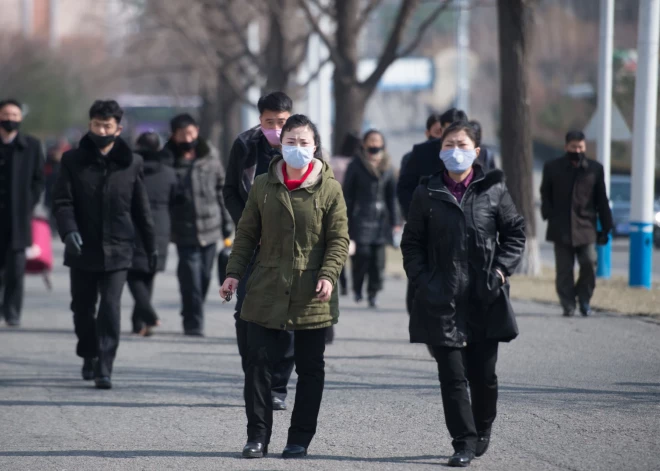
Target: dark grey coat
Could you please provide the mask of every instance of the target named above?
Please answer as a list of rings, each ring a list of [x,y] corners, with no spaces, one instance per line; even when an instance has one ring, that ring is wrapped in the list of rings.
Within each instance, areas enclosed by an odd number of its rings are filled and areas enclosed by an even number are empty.
[[[175,155],[174,166],[178,182],[177,199],[171,211],[172,225],[172,242],[181,246],[207,246],[231,235],[232,228],[231,217],[226,209],[222,192],[225,180],[225,173],[217,150],[209,145],[206,141],[200,139],[196,149],[196,158],[190,162],[178,156],[176,147],[172,141],[168,142],[166,148]]]
[[[11,249],[16,250],[21,250],[32,245],[32,235],[31,226],[32,214],[35,206],[39,201],[44,185],[43,165],[45,161],[40,141],[28,135],[18,133],[14,142],[15,149],[12,160],[11,191],[10,195],[11,201],[11,218],[10,225],[12,230],[11,239]],[[0,220],[0,224],[5,223]]]

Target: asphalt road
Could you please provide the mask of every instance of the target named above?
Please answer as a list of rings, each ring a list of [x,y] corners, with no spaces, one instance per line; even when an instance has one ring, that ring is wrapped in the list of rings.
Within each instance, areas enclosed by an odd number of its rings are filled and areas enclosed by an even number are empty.
[[[335,344],[327,348],[326,387],[318,432],[305,461],[283,461],[277,455],[284,445],[290,412],[276,413],[271,457],[250,462],[239,458],[245,438],[241,369],[234,338],[232,310],[212,291],[207,307],[207,337],[199,340],[180,336],[179,300],[173,258],[168,272],[157,279],[156,303],[165,326],[150,340],[123,334],[115,369],[113,391],[99,391],[79,378],[81,361],[74,355],[75,342],[69,305],[67,272],[59,267],[54,276],[54,292],[47,293],[40,278],[29,278],[22,329],[0,328],[0,469],[4,471],[55,470],[430,470],[444,464],[452,451],[443,416],[436,370],[424,347],[408,344],[403,281],[388,279],[380,311],[374,312],[345,299]],[[660,470],[660,325],[622,316],[601,314],[591,319],[563,319],[556,307],[517,302],[521,337],[499,350],[500,403],[491,450],[471,467],[483,470]],[[124,297],[123,330],[129,330],[130,298]]]

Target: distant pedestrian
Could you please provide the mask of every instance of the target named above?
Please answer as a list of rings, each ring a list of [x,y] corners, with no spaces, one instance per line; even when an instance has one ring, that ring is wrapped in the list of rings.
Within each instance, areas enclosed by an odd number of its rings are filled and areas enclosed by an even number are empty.
[[[569,131],[565,139],[565,155],[544,165],[541,189],[542,206],[541,210],[543,219],[548,221],[547,240],[554,243],[556,271],[556,288],[563,310],[563,315],[569,317],[574,316],[577,298],[582,316],[588,316],[592,313],[590,305],[596,282],[596,258],[595,244],[603,245],[608,242],[610,233],[613,228],[613,220],[605,185],[604,170],[601,164],[586,157],[586,142],[584,134],[580,131]],[[573,273],[576,258],[580,268],[579,277],[576,284]],[[600,219],[601,229],[597,229]]]
[[[480,148],[479,156],[477,161],[481,166],[486,173],[491,171],[497,168],[495,161],[495,157],[492,151],[486,147],[482,143],[482,128],[480,122],[472,119],[469,123],[474,129],[476,138],[476,146]]]
[[[217,149],[213,148],[208,141],[200,137],[198,124],[190,114],[179,114],[170,121],[172,135],[165,148],[174,155],[174,167],[178,180],[178,191],[177,200],[171,211],[172,227],[172,241],[176,244],[179,258],[177,272],[182,301],[183,330],[186,336],[204,336],[204,304],[212,276],[212,271],[216,256],[217,242],[230,236],[232,230],[231,217],[226,209],[222,192],[225,182],[225,173]]]
[[[59,173],[62,157],[65,152],[71,149],[71,146],[66,138],[61,138],[47,150],[46,161],[44,166],[45,186],[44,203],[49,213],[51,227],[54,231],[56,228],[56,223],[53,211],[53,192]]]
[[[174,205],[178,190],[176,174],[170,164],[171,154],[165,150],[160,148],[160,139],[157,133],[149,132],[140,135],[136,142],[136,153],[140,155],[144,162],[144,183],[149,201],[154,224],[158,260],[154,271],[150,263],[150,259],[139,234],[136,234],[133,262],[128,274],[127,281],[129,289],[135,301],[132,316],[132,332],[146,337],[152,335],[154,327],[159,326],[160,322],[151,301],[156,273],[165,271],[171,232],[170,208]]]
[[[437,363],[446,425],[453,440],[454,454],[449,461],[450,466],[462,467],[469,465],[472,459],[485,453],[490,441],[492,425],[495,420],[498,388],[495,369],[499,342],[512,340],[518,333],[509,298],[508,277],[513,273],[521,258],[525,244],[524,220],[518,213],[505,185],[503,173],[499,169],[486,174],[479,165],[473,165],[478,156],[474,129],[466,122],[456,122],[443,133],[441,157],[443,170],[423,180],[414,194],[401,245],[406,273],[416,287],[413,311],[410,320],[410,341],[431,346]]]
[[[24,280],[26,261],[26,249],[32,245],[32,217],[35,206],[39,202],[44,185],[43,167],[44,159],[41,143],[35,138],[19,131],[23,116],[21,103],[13,99],[0,101],[0,292],[4,296],[1,303],[2,315],[8,326],[19,327],[24,293]]]
[[[430,141],[436,139],[440,139],[442,136],[443,128],[442,119],[442,115],[435,113],[431,113],[427,119],[426,124],[425,137],[426,135],[426,141]],[[403,173],[405,167],[410,160],[413,152],[411,151],[402,156],[400,167],[400,174]]]
[[[123,111],[115,100],[98,101],[91,106],[89,113],[89,132],[81,139],[79,147],[64,154],[54,192],[54,209],[59,233],[66,246],[64,262],[70,269],[71,291],[75,330],[78,339],[77,354],[84,359],[82,374],[84,380],[94,380],[98,389],[110,389],[113,366],[120,338],[120,311],[122,291],[133,259],[135,235],[139,234],[147,254],[150,271],[155,270],[158,260],[153,221],[143,180],[143,162],[120,137]]]
[[[368,279],[367,290],[369,306],[373,308],[377,307],[377,294],[382,290],[385,265],[385,246],[392,243],[393,232],[398,224],[396,209],[396,183],[390,157],[387,153],[384,136],[379,131],[371,130],[363,135],[362,147],[347,169],[343,186],[343,190],[347,208],[350,239],[355,243],[355,253],[351,259],[353,290],[356,302],[361,302],[363,298],[363,284],[366,277]]]
[[[293,106],[291,98],[282,92],[274,92],[259,98],[258,105],[260,125],[242,133],[235,140],[230,153],[226,183],[223,192],[226,206],[236,226],[238,225],[248,200],[248,196],[256,177],[268,173],[271,162],[282,155],[280,138],[283,127],[290,116]],[[274,410],[286,410],[287,386],[294,367],[294,331],[286,331],[281,335],[288,338],[288,347],[277,364],[273,365],[271,389]],[[247,369],[248,353],[247,345],[248,323],[239,316],[245,299],[247,285],[260,250],[258,245],[237,290],[237,299],[234,316],[238,348],[244,373]]]
[[[245,392],[248,440],[242,455],[247,458],[260,458],[267,454],[272,432],[273,412],[271,380],[273,368],[288,348],[287,331],[295,330],[294,351],[298,383],[287,443],[282,456],[287,459],[304,457],[316,431],[324,384],[325,329],[337,322],[339,313],[337,292],[333,289],[347,257],[349,244],[345,203],[340,186],[327,163],[321,160],[321,144],[318,131],[307,117],[293,114],[286,122],[281,135],[283,158],[277,157],[271,163],[268,174],[256,178],[240,220],[221,295],[225,297],[235,290],[245,273],[257,246],[261,244],[255,270],[251,275],[240,317],[248,322],[248,364],[245,380]]]

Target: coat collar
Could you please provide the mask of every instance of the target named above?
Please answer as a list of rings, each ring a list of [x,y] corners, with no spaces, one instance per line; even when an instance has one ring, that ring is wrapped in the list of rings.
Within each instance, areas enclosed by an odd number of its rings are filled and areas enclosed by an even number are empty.
[[[574,166],[570,158],[565,154],[563,158],[565,160],[565,164],[567,168],[574,169],[588,169],[589,165],[588,159],[586,156],[580,160],[580,161],[577,167]]]
[[[105,158],[106,158],[113,162],[120,167],[129,167],[133,161],[133,153],[129,146],[121,137],[117,137],[112,148]],[[98,148],[96,146],[86,134],[81,140],[79,145],[80,149],[86,152],[87,154],[99,159],[104,158],[100,153]]]
[[[478,185],[480,191],[484,191],[499,183],[503,183],[505,180],[505,176],[503,171],[498,169],[485,173],[480,164],[476,162],[473,166],[474,173],[471,185]],[[443,170],[430,177],[425,177],[421,179],[420,183],[425,186],[430,190],[439,190],[448,191],[448,190],[443,177],[445,170]]]
[[[21,150],[22,150],[26,149],[28,145],[27,140],[24,134],[23,134],[19,131],[13,141],[17,147]]]
[[[208,158],[213,156],[213,151],[211,147],[207,141],[199,136],[197,145],[195,148],[195,160],[200,159]],[[181,157],[180,152],[178,148],[174,142],[170,138],[165,146],[165,150],[171,154],[174,158],[176,164],[180,163]]]
[[[312,162],[313,166],[313,170],[307,178],[302,184],[300,188],[311,191],[316,184],[323,179],[324,170],[327,164],[318,159],[314,158]],[[269,179],[271,182],[284,184],[283,167],[284,160],[280,157],[276,157],[271,164],[269,174]]]

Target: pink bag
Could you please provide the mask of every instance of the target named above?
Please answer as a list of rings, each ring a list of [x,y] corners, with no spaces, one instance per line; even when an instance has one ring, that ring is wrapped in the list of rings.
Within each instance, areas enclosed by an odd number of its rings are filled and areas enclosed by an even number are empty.
[[[53,263],[52,240],[50,225],[47,220],[36,218],[32,220],[32,233],[33,245],[26,250],[26,273],[31,274],[46,274],[52,270]]]

